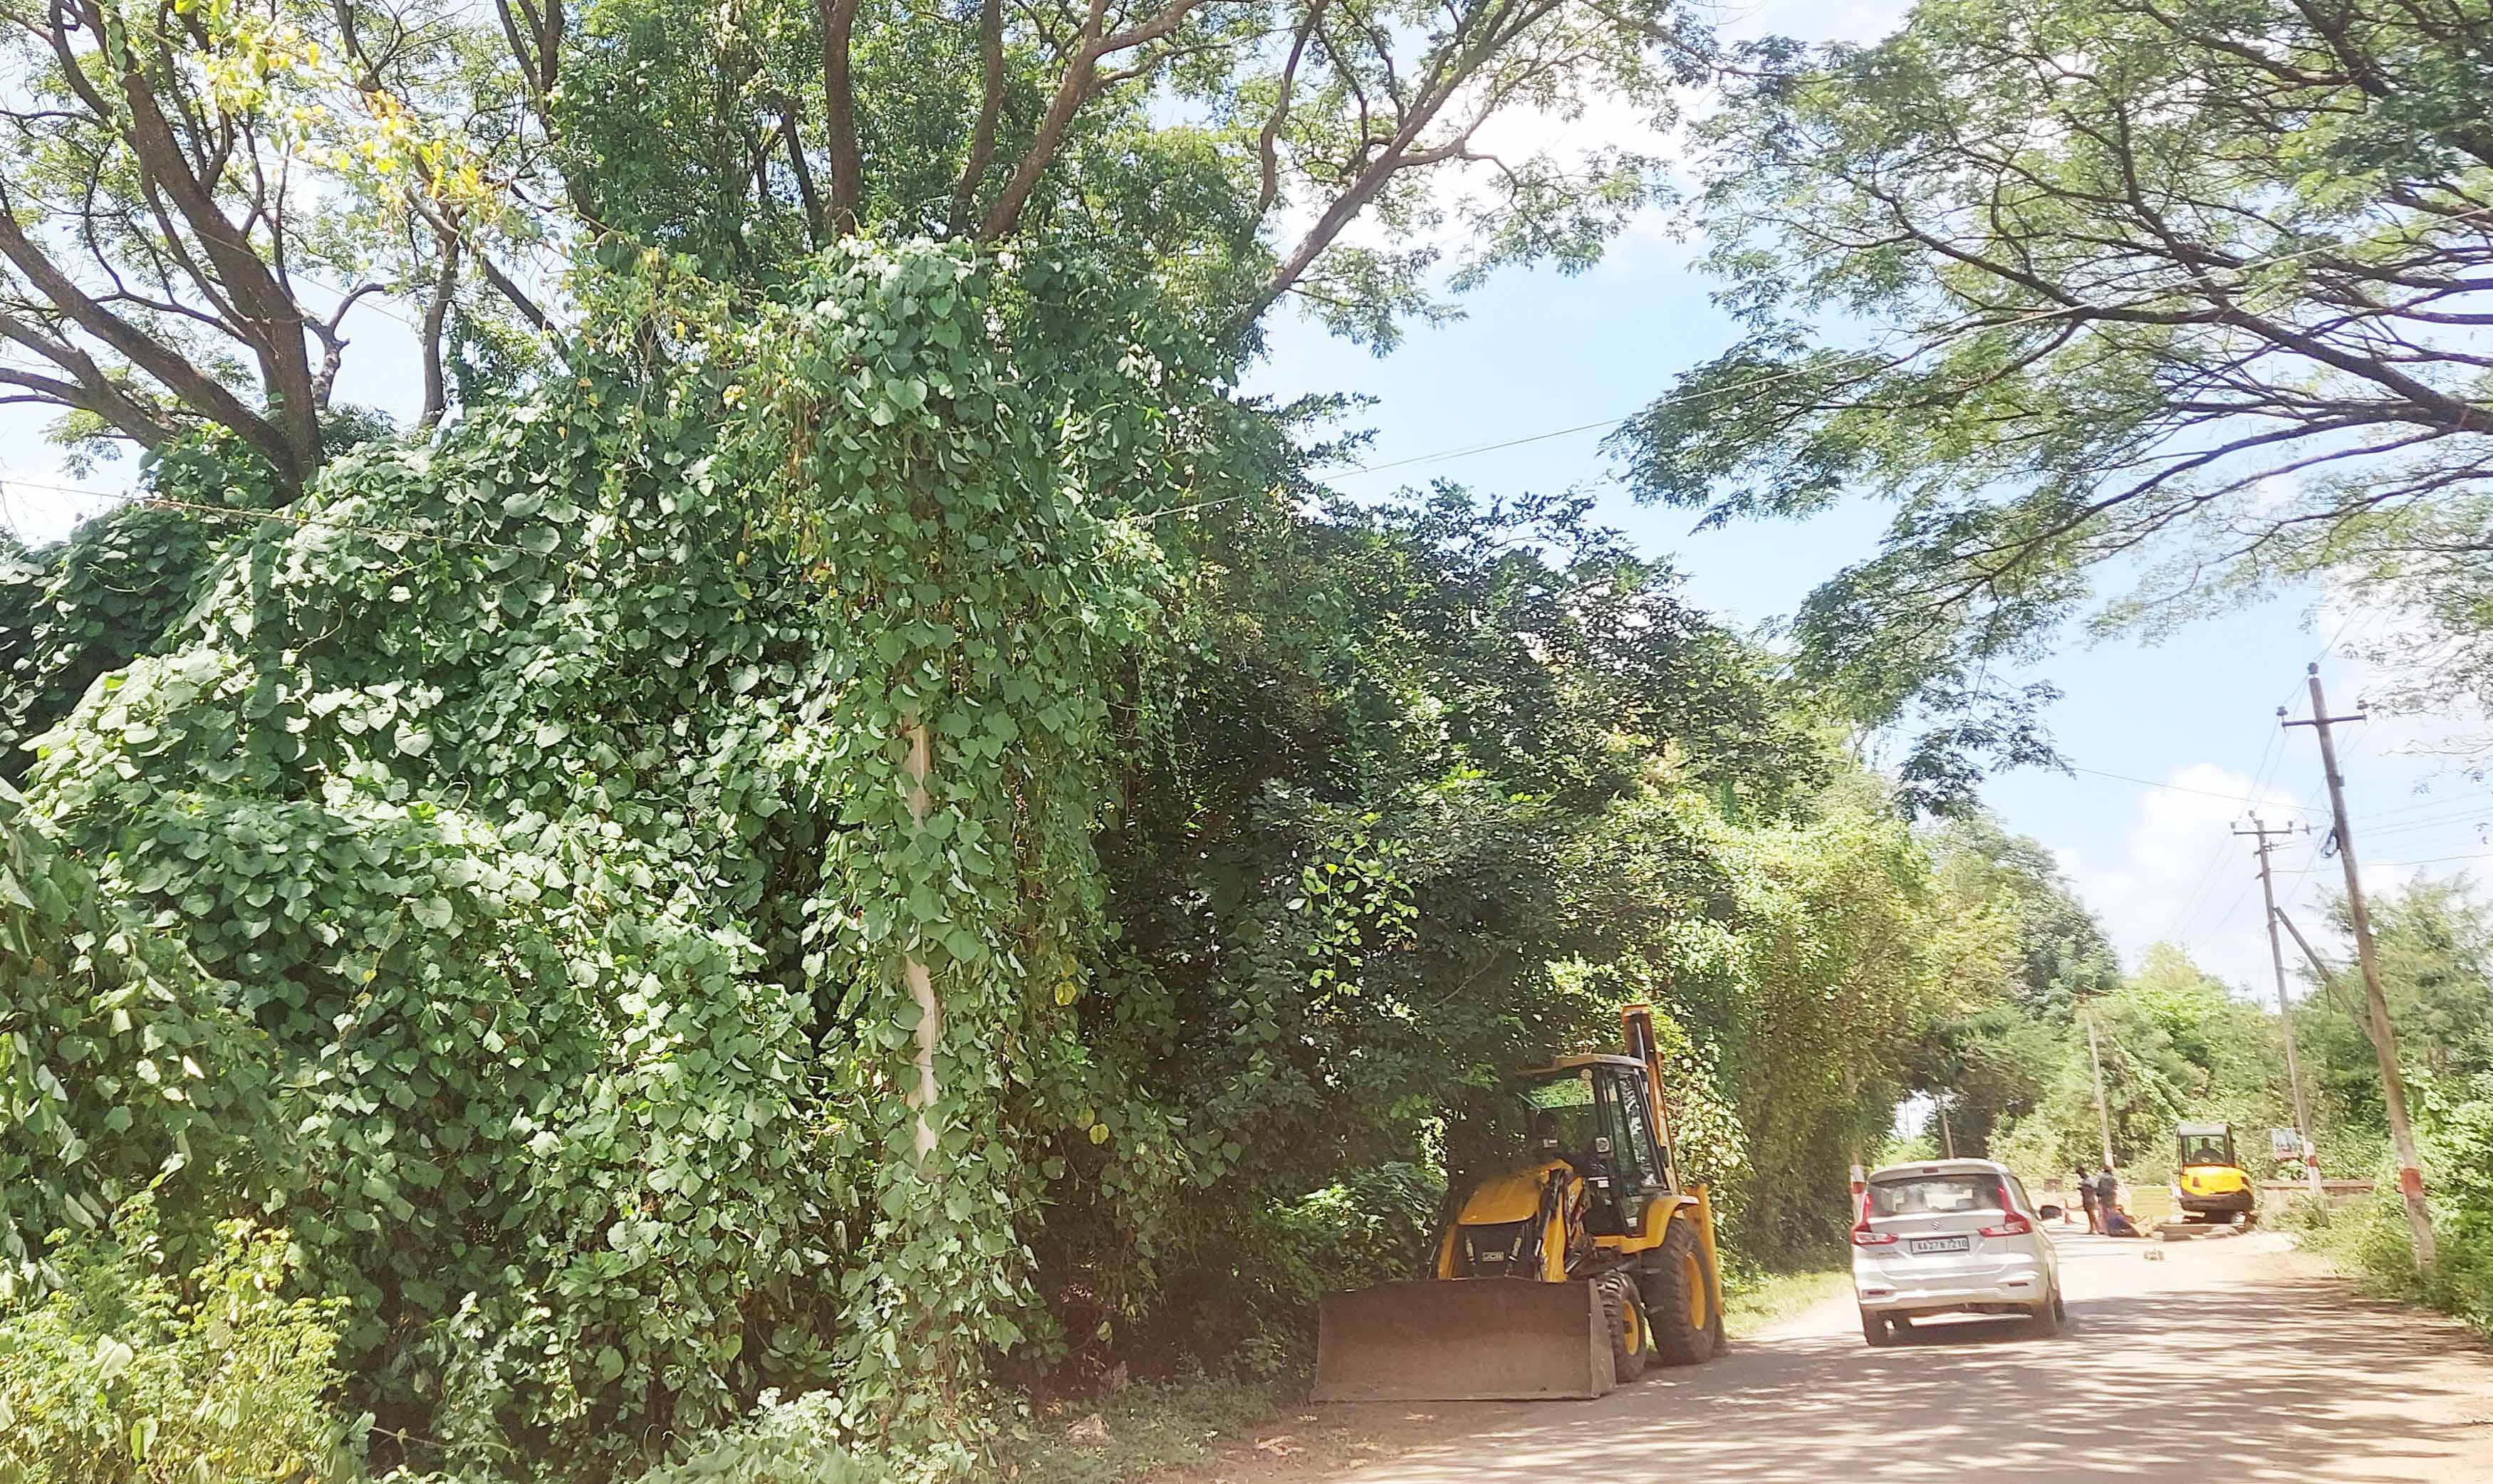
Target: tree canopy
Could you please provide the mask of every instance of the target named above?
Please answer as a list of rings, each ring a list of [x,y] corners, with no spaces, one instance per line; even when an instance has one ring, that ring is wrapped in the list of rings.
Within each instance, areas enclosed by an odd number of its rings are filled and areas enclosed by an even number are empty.
[[[801,276],[800,260],[845,236],[1079,246],[1162,282],[1168,301],[1242,339],[1283,298],[1381,342],[1408,313],[1439,312],[1429,278],[1448,251],[1472,267],[1530,258],[1577,267],[1656,186],[1650,159],[1554,143],[1523,157],[1494,158],[1478,138],[1492,117],[1527,110],[1572,118],[1596,95],[1667,119],[1707,43],[1668,0],[1468,0],[1443,7],[1359,0],[1177,0],[916,8],[867,0],[696,7],[670,0],[496,0],[496,5],[14,2],[5,8],[10,90],[0,114],[15,164],[0,188],[0,382],[11,401],[60,408],[62,437],[161,449],[204,427],[236,434],[295,492],[339,444],[373,430],[373,417],[336,402],[341,367],[375,314],[402,317],[419,347],[426,424],[460,397],[548,366],[545,331],[597,315],[598,271],[659,252],[717,281],[768,286]]]
[[[2362,575],[2416,598],[2480,553],[2490,363],[2477,345],[2493,261],[2491,17],[2473,6],[2248,4],[2228,0],[1931,0],[1876,46],[1751,46],[1706,126],[1702,218],[1725,300],[1749,326],[1737,346],[1688,373],[1614,438],[1639,496],[1704,511],[1706,520],[1809,514],[1852,491],[1874,491],[1899,507],[1882,550],[1814,593],[1797,621],[1808,671],[1876,724],[1923,710],[1950,718],[1907,768],[1941,799],[1964,796],[1950,750],[2017,762],[2049,756],[2032,712],[2047,694],[2003,686],[1997,677],[2085,604],[2104,569],[2138,580],[2095,616],[2148,623],[2263,590],[2279,574]]]

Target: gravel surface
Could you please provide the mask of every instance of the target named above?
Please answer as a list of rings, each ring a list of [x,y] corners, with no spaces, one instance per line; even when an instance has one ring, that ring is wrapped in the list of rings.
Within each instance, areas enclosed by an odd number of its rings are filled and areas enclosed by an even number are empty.
[[[2277,1233],[2159,1243],[2057,1235],[2073,1322],[2055,1340],[2027,1339],[2014,1323],[1975,1320],[1926,1323],[1897,1348],[1867,1349],[1848,1299],[1810,1310],[1695,1370],[1661,1371],[1598,1402],[1314,1408],[1272,1431],[1285,1441],[1189,1470],[1169,1484],[1673,1484],[1877,1480],[2123,1481],[2127,1484],[2335,1481],[2493,1484],[2493,1355],[2457,1325],[2409,1308],[2367,1301]]]

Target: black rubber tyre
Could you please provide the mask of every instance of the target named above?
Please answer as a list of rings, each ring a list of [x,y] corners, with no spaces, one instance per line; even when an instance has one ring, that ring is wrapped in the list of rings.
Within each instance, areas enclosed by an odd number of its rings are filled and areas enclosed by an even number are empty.
[[[2056,1294],[2034,1306],[2029,1312],[2027,1325],[2028,1333],[2034,1338],[2049,1339],[2057,1335],[2060,1323],[2060,1312],[2057,1296]]]
[[[2052,1300],[2056,1319],[2063,1322],[2067,1321],[2068,1313],[2064,1298],[2056,1286]]]
[[[1691,1216],[1679,1212],[1671,1215],[1663,1243],[1650,1254],[1638,1280],[1655,1352],[1665,1365],[1697,1365],[1712,1357],[1719,1321],[1718,1280],[1707,1263]]]
[[[1623,1275],[1603,1278],[1600,1287],[1617,1382],[1623,1385],[1640,1379],[1648,1364],[1651,1339],[1645,1314],[1635,1285]]]
[[[1883,1348],[1893,1344],[1893,1337],[1887,1317],[1864,1308],[1859,1311],[1863,1335],[1866,1343],[1873,1348]]]

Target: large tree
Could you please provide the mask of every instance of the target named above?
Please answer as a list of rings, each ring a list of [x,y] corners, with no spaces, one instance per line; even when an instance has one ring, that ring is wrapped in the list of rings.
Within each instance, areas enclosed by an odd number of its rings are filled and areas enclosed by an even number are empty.
[[[397,314],[417,337],[427,421],[440,418],[462,379],[511,374],[529,364],[529,339],[579,302],[584,272],[663,252],[709,276],[761,284],[785,281],[795,259],[846,234],[1013,242],[1068,239],[1134,255],[1137,270],[1186,285],[1241,339],[1284,295],[1354,333],[1388,339],[1397,315],[1428,310],[1440,250],[1455,245],[1470,267],[1523,256],[1580,265],[1652,187],[1651,160],[1556,145],[1501,158],[1482,133],[1501,113],[1575,117],[1590,97],[1622,98],[1660,120],[1705,46],[1668,0],[1059,0],[916,8],[876,0],[772,0],[722,9],[665,0],[497,0],[491,10],[435,2],[7,0],[0,130],[13,161],[0,195],[0,393],[65,412],[64,434],[159,447],[203,425],[231,430],[295,488],[322,463],[342,359],[369,314]]]
[[[1881,551],[1823,585],[1799,621],[1810,668],[1877,722],[1925,706],[1956,714],[1916,765],[1938,798],[1964,795],[1948,751],[2041,757],[2028,693],[2001,693],[1997,672],[2086,602],[2097,568],[2145,577],[2099,617],[2147,620],[2257,590],[2277,574],[2338,569],[2369,552],[2403,575],[2402,551],[2480,573],[2493,418],[2482,326],[2493,322],[2493,14],[2480,5],[2364,0],[1932,0],[1877,46],[1755,47],[1708,128],[1704,225],[1746,338],[1684,377],[1616,437],[1640,496],[1704,511],[1706,520],[1812,513],[1855,490],[1883,495],[1900,510]]]

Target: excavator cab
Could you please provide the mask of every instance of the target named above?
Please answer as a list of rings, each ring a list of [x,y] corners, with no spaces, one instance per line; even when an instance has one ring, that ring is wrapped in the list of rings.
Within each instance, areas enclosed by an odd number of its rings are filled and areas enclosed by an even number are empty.
[[[1683,1189],[1658,1087],[1660,1067],[1650,1009],[1632,1005],[1622,1015],[1629,1054],[1578,1054],[1514,1076],[1489,1095],[1451,1113],[1447,1140],[1451,1197],[1427,1278],[1327,1295],[1321,1308],[1316,1400],[1438,1400],[1599,1396],[1649,1365],[1702,1362],[1722,1344],[1721,1292],[1710,1201],[1703,1188]]]
[[[2172,1189],[2177,1208],[2185,1223],[2247,1221],[2253,1212],[2254,1187],[2250,1174],[2238,1162],[2230,1126],[2221,1122],[2181,1123],[2177,1126],[2177,1168]]]

